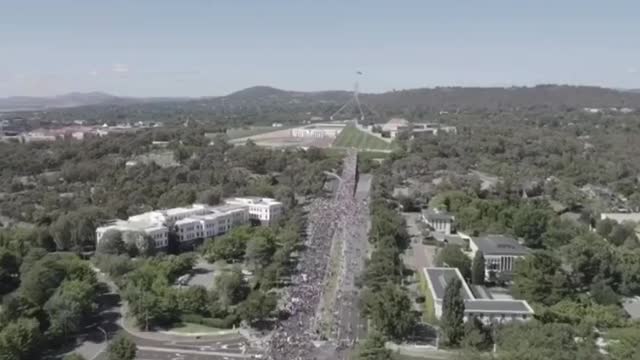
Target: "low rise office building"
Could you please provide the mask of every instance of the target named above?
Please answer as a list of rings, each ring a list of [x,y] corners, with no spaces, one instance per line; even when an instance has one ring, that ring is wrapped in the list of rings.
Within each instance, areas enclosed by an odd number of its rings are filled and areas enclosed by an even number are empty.
[[[252,197],[236,197],[225,200],[226,204],[231,205],[248,206],[250,219],[261,224],[270,224],[278,220],[282,214],[284,210],[282,203],[270,198]]]
[[[96,229],[96,240],[98,245],[109,229],[124,233],[129,232],[138,232],[150,237],[154,242],[157,249],[168,247],[169,232],[174,232],[181,246],[190,246],[201,242],[205,239],[223,235],[235,227],[251,224],[253,219],[257,219],[253,223],[268,224],[280,217],[283,211],[282,204],[274,199],[266,198],[248,198],[240,198],[227,199],[225,204],[214,206],[210,206],[202,204],[194,204],[189,207],[182,207],[153,211],[131,216],[126,220],[117,220]]]
[[[503,235],[486,235],[477,237],[469,237],[470,256],[473,259],[478,251],[483,254],[485,261],[485,279],[489,281],[500,280],[506,281],[512,279],[516,261],[531,253],[529,249],[521,244],[515,239],[511,237]]]
[[[437,209],[426,209],[422,211],[422,218],[425,223],[435,231],[448,235],[452,234],[454,231],[454,226],[455,216],[449,213],[441,211]]]
[[[464,317],[465,322],[474,317],[480,320],[486,325],[493,323],[506,323],[514,321],[528,321],[533,317],[534,312],[530,305],[524,300],[510,300],[486,298],[478,300],[457,268],[445,268],[429,267],[423,269],[423,274],[427,282],[429,294],[425,294],[433,299],[434,314],[437,319],[441,318],[443,314],[443,300],[447,284],[456,278],[460,280],[462,284],[460,295],[464,301],[465,308]]]

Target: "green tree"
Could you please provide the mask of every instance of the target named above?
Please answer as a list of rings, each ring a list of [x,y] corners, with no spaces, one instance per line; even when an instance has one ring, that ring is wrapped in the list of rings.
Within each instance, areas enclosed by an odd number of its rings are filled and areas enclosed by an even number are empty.
[[[439,252],[436,258],[436,264],[439,266],[446,266],[456,268],[461,272],[462,276],[466,279],[471,276],[471,261],[468,256],[464,254],[460,246],[452,244],[449,244],[442,248]]]
[[[127,336],[121,333],[120,333],[110,342],[107,349],[108,359],[111,360],[135,360],[137,352],[137,347],[135,343]]]
[[[197,200],[200,204],[201,203],[213,206],[213,205],[217,205],[220,203],[222,196],[222,188],[218,186],[211,189],[203,192],[198,196]]]
[[[614,226],[618,225],[616,221],[611,219],[604,219],[597,222],[596,229],[597,234],[604,238],[607,238],[612,231],[614,227]]]
[[[65,337],[78,332],[96,307],[94,303],[95,297],[94,287],[90,284],[83,281],[74,280],[72,281],[64,281],[51,298],[45,303],[44,308],[48,316],[50,323],[48,333],[53,336]]]
[[[39,330],[40,326],[37,320],[33,319],[21,318],[6,325],[0,332],[0,360],[31,360],[37,358],[42,342],[42,336]]]
[[[35,264],[38,261],[48,254],[47,250],[43,248],[35,247],[37,248],[31,248],[22,259],[22,263],[21,263],[19,271],[21,275],[27,273]]]
[[[618,224],[614,225],[612,230],[606,238],[609,242],[616,246],[620,246],[624,244],[628,240],[637,242],[637,237],[635,233],[635,226],[632,224],[628,224]]]
[[[501,328],[498,333],[498,348],[500,359],[519,360],[556,360],[581,359],[594,360],[603,358],[589,337],[580,341],[575,340],[577,334],[572,325],[552,323],[544,324],[537,321],[530,321],[526,323],[512,323]]]
[[[471,278],[473,285],[484,285],[485,277],[485,260],[483,255],[481,251],[477,251],[474,257],[472,265]]]
[[[249,292],[249,287],[242,273],[239,268],[235,267],[232,270],[218,275],[215,280],[215,287],[219,295],[221,304],[228,306],[238,304],[246,298]]]
[[[65,360],[85,360],[87,359],[83,356],[77,353],[70,353],[72,354],[68,354],[62,359]]]
[[[62,282],[66,275],[65,270],[60,262],[50,257],[45,257],[34,264],[32,268],[25,273],[21,274],[21,284],[19,289],[22,295],[31,301],[38,305],[42,305],[52,296],[56,289]]]
[[[205,246],[205,256],[209,262],[214,262],[218,260],[224,260],[228,262],[236,262],[242,260],[245,254],[246,245],[250,238],[249,230],[244,227],[233,229],[230,233],[229,233],[215,239],[208,240]]]
[[[614,248],[604,240],[595,234],[585,234],[576,238],[564,248],[564,253],[566,260],[572,271],[573,278],[576,278],[576,283],[580,288],[587,289],[596,279],[605,281],[608,283],[616,281],[618,275],[616,267],[617,260],[614,255]]]
[[[245,257],[248,262],[258,268],[264,267],[271,263],[272,258],[276,250],[276,246],[274,237],[269,235],[265,236],[260,234],[251,238],[247,244]]]
[[[393,359],[391,350],[387,349],[385,346],[386,338],[379,332],[374,330],[370,332],[365,340],[358,345],[355,356],[354,355],[355,360],[391,360]]]
[[[100,239],[96,251],[97,253],[102,254],[119,255],[125,253],[125,243],[123,240],[122,232],[114,229],[110,229],[105,232]]]
[[[464,324],[464,337],[461,343],[462,347],[466,349],[474,349],[484,351],[488,350],[492,344],[491,332],[489,328],[485,327],[477,317],[473,316]]]
[[[259,290],[254,290],[249,295],[239,306],[239,314],[242,320],[248,321],[249,325],[258,321],[267,319],[273,312],[276,308],[277,304],[277,299],[273,293],[265,293]]]
[[[204,315],[208,312],[207,308],[208,298],[209,296],[205,287],[201,286],[190,286],[185,289],[180,291],[178,300],[179,308],[182,313],[187,313]]]
[[[11,252],[4,248],[0,248],[0,295],[5,294],[13,290],[17,285],[18,281],[19,267],[18,258]]]
[[[542,245],[542,235],[546,232],[549,216],[547,211],[528,205],[520,208],[516,213],[513,220],[513,230],[516,235],[525,239],[525,244],[530,247],[535,248],[540,248]]]
[[[514,293],[518,298],[522,298],[535,303],[541,303],[547,305],[551,305],[563,299],[568,293],[569,289],[567,275],[561,270],[561,262],[550,253],[545,251],[538,251],[516,262],[514,273],[514,280],[513,289]]]
[[[155,246],[155,241],[151,237],[144,233],[140,231],[127,231],[122,234],[123,241],[127,248],[128,247],[135,248],[134,252],[138,255],[141,255],[146,257],[154,255],[156,251]]]
[[[403,339],[414,329],[416,320],[414,314],[407,309],[411,309],[411,301],[405,290],[396,284],[387,283],[382,286],[379,291],[373,292],[369,292],[363,297],[365,306],[364,313],[370,317],[372,325],[383,334],[393,339]]]
[[[465,311],[464,301],[460,293],[462,285],[461,281],[455,278],[447,284],[442,302],[442,307],[441,328],[444,338],[444,342],[451,346],[455,346],[459,345],[464,335],[464,326],[463,322],[464,318],[464,309]]]

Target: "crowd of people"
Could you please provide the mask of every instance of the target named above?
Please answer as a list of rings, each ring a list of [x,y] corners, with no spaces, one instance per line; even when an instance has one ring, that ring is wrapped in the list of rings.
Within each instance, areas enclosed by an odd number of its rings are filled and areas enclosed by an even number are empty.
[[[319,328],[318,309],[324,294],[325,283],[328,276],[332,242],[335,236],[345,237],[355,235],[356,231],[351,230],[352,224],[359,223],[356,218],[362,211],[358,209],[358,203],[354,197],[357,179],[357,152],[350,152],[345,158],[340,183],[333,199],[317,198],[308,206],[308,222],[307,237],[305,243],[306,249],[301,255],[298,265],[297,274],[293,276],[293,284],[289,290],[287,307],[290,317],[280,322],[268,342],[267,354],[270,359],[285,360],[305,360],[322,358],[314,342],[322,340],[337,340],[325,338]],[[355,254],[346,253],[353,250],[351,242],[341,238],[344,243],[342,257],[343,263],[340,269],[337,297],[343,297],[345,287],[354,287],[352,278],[345,280],[345,272],[358,264],[350,260]],[[354,330],[349,327],[348,331],[339,331],[331,332],[343,338],[337,344],[339,348],[354,342]],[[336,330],[340,328],[340,319],[329,319]],[[355,297],[340,305],[341,308],[353,304]],[[363,257],[365,254],[356,254]]]

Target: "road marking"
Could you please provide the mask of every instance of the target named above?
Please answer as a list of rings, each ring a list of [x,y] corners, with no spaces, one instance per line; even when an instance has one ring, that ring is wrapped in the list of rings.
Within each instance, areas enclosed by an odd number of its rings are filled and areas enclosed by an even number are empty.
[[[222,352],[208,351],[193,350],[177,348],[152,347],[148,346],[138,346],[138,350],[156,352],[162,352],[178,354],[183,354],[206,355],[211,355],[236,358],[250,358],[253,354],[238,354]]]

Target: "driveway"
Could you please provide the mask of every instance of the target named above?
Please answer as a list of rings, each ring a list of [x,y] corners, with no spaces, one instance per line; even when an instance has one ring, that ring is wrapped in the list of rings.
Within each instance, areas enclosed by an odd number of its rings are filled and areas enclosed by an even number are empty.
[[[411,238],[411,244],[409,250],[408,248],[403,257],[406,265],[415,271],[419,271],[423,268],[433,266],[436,252],[436,246],[422,244],[423,235],[418,225],[421,217],[420,213],[402,213],[403,216],[407,224],[407,230]]]

